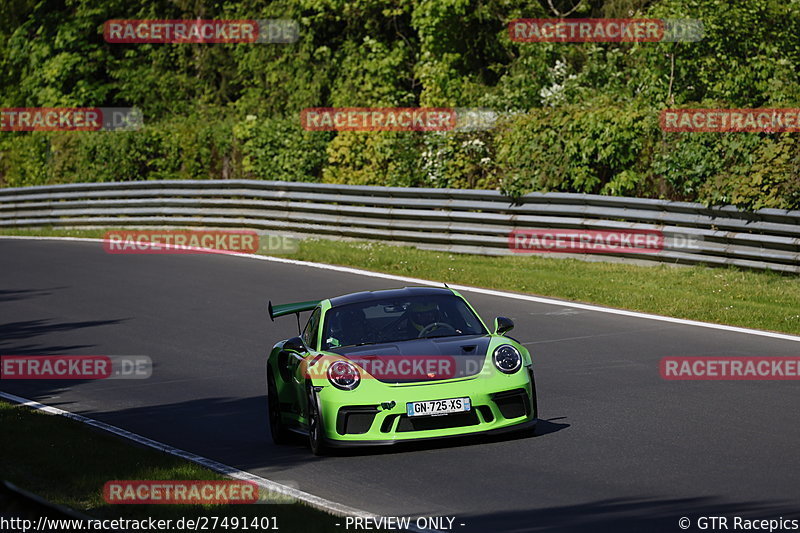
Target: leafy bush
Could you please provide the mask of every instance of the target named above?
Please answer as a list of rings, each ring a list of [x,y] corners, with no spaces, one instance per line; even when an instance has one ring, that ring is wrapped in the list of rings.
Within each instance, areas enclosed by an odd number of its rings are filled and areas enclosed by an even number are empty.
[[[658,136],[658,117],[652,111],[630,107],[619,107],[597,100],[593,106],[571,106],[541,109],[511,117],[500,125],[495,141],[497,146],[497,160],[502,190],[513,197],[537,190],[628,195],[647,192],[642,189],[648,176],[647,157]]]
[[[493,154],[493,138],[491,132],[440,132],[424,135],[422,151],[420,155],[423,173],[423,185],[430,187],[495,189],[499,187]]]
[[[241,164],[236,161],[239,150],[233,137],[231,120],[212,120],[206,113],[154,124],[147,124],[139,131],[55,132],[18,133],[4,141],[0,169],[0,175],[8,186],[95,181],[99,182],[159,179],[200,179],[237,177],[241,172]]]
[[[723,170],[706,183],[700,192],[701,199],[709,203],[721,204],[728,203],[747,210],[767,208],[797,209],[800,205],[800,144],[795,137],[790,134],[773,136],[764,136],[753,152],[745,152],[746,156],[728,170]]]
[[[32,133],[4,133],[0,140],[0,183],[7,187],[18,187],[39,185],[50,182],[50,163],[51,159],[50,134],[42,132]]]
[[[270,180],[297,181],[319,181],[323,165],[326,159],[326,147],[332,135],[330,132],[313,132],[302,130],[298,119],[268,118],[249,116],[237,123],[233,130],[237,140],[241,142],[243,155],[242,160],[242,172],[249,177]]]
[[[664,135],[655,152],[652,163],[653,171],[663,177],[663,181],[671,192],[670,198],[684,200],[707,199],[708,183],[727,171],[733,166],[741,163],[760,143],[759,134],[739,133],[722,134],[716,133],[696,133],[669,133]]]
[[[361,185],[416,186],[422,183],[424,176],[418,155],[421,141],[421,134],[414,132],[340,132],[327,147],[327,163],[322,173],[322,181],[326,183],[343,183]]]

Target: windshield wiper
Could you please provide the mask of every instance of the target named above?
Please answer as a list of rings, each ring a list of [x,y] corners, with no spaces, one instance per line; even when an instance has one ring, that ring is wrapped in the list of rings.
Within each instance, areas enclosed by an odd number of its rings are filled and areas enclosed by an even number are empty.
[[[335,349],[347,347],[358,347],[366,345],[370,345],[379,344],[376,342],[362,342],[360,343],[344,345],[337,346],[331,349]]]

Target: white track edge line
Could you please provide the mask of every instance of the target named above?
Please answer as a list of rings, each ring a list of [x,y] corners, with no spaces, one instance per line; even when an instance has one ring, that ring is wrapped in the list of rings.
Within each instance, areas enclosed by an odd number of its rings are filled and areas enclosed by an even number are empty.
[[[539,303],[632,317],[667,322],[676,324],[707,328],[792,341],[800,343],[800,336],[774,332],[665,316],[555,299],[456,284],[448,284],[449,287],[461,291],[467,291],[491,296],[508,298]],[[244,254],[223,252],[228,255],[315,268],[371,277],[439,287],[444,283],[434,281],[365,270],[356,268],[290,259],[280,257],[251,254]],[[103,239],[70,237],[8,236],[0,235],[0,239],[62,240],[86,242],[103,242]]]
[[[253,482],[260,487],[275,493],[299,500],[312,507],[337,516],[350,516],[370,518],[378,518],[378,515],[337,503],[256,475],[163,443],[154,440],[106,423],[5,392],[0,391],[0,397],[22,406],[53,415],[61,416],[116,435],[140,444],[200,465],[220,474],[236,479]],[[426,533],[434,531],[412,527],[407,531],[413,531],[417,533]]]

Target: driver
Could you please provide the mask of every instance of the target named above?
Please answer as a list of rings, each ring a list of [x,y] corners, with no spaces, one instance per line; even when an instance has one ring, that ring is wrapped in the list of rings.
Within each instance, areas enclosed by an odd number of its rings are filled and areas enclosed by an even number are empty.
[[[425,328],[435,323],[440,321],[440,315],[438,305],[434,303],[427,303],[417,302],[410,305],[408,312],[408,317],[407,326],[408,334],[416,338]]]

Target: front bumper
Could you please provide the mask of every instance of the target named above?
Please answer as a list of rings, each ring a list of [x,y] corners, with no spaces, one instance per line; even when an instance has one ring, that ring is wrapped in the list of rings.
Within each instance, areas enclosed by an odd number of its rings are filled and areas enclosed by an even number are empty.
[[[513,375],[497,374],[491,378],[477,377],[443,382],[391,385],[374,380],[365,380],[354,391],[341,391],[329,386],[316,388],[323,421],[324,441],[332,447],[387,445],[403,442],[445,438],[474,434],[494,434],[534,427],[538,418],[532,374],[523,370]],[[409,417],[405,411],[408,402],[470,397],[471,411],[439,416]]]
[[[536,427],[538,419],[534,418],[533,419],[498,428],[478,431],[472,431],[465,433],[442,436],[415,437],[399,439],[379,440],[352,440],[330,439],[326,437],[323,439],[327,446],[335,448],[346,448],[366,446],[381,446],[394,445],[408,442],[433,441],[457,438],[472,435],[485,435],[489,436],[494,435],[529,430]]]

